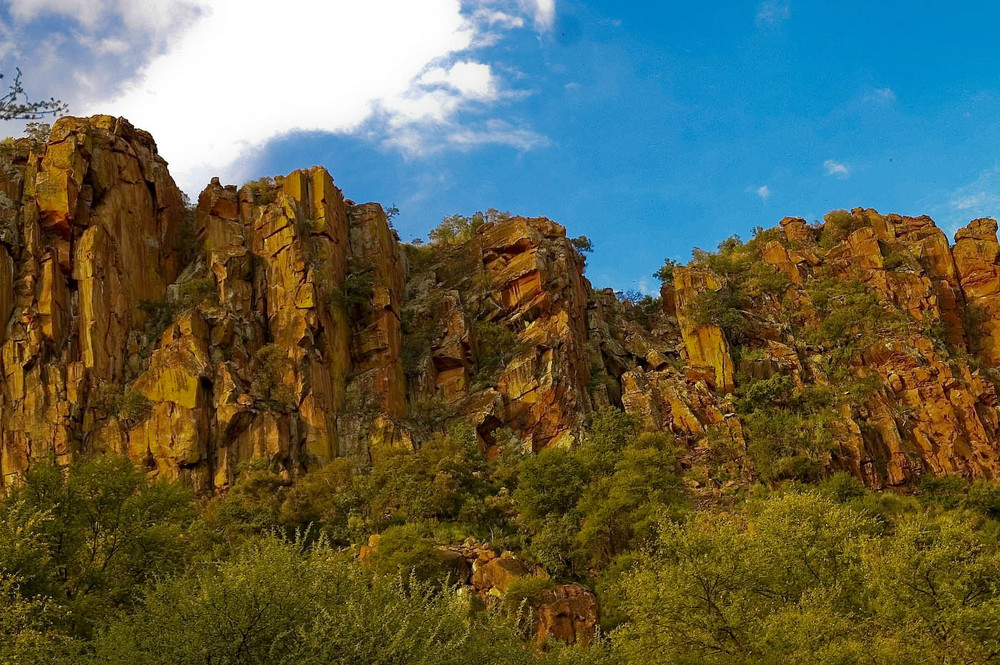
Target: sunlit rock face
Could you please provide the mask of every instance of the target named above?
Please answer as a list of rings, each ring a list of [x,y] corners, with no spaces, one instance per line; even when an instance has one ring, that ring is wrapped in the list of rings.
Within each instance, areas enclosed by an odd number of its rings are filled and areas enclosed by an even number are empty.
[[[874,487],[911,483],[924,472],[992,478],[1000,476],[1000,412],[994,380],[1000,359],[1000,256],[996,221],[980,218],[957,232],[953,246],[929,217],[904,217],[858,208],[820,226],[789,216],[752,245],[753,278],[772,285],[746,303],[739,335],[695,311],[697,303],[732,286],[730,276],[707,261],[675,270],[651,308],[593,288],[583,275],[585,262],[562,226],[547,219],[494,215],[458,238],[422,246],[401,243],[380,205],[346,200],[325,168],[316,167],[243,185],[208,184],[194,205],[187,208],[150,136],[122,119],[99,116],[57,120],[45,146],[22,140],[0,156],[0,466],[4,484],[15,482],[34,460],[54,458],[63,464],[81,455],[111,451],[127,455],[156,475],[186,480],[204,493],[229,486],[247,463],[264,463],[292,478],[338,456],[364,465],[388,449],[413,450],[455,421],[471,426],[485,455],[493,457],[512,444],[527,452],[578,444],[594,411],[613,406],[634,415],[642,428],[676,437],[702,490],[754,478],[753,428],[737,405],[751,383],[784,376],[796,390],[821,389],[831,394],[830,445],[815,461],[820,474],[846,469]],[[819,288],[836,282],[860,285],[898,325],[893,332],[854,346],[833,368],[814,332],[823,328]],[[562,588],[546,600],[544,631],[562,636],[586,633],[595,622],[587,594]],[[866,385],[864,400],[844,399],[833,369]]]

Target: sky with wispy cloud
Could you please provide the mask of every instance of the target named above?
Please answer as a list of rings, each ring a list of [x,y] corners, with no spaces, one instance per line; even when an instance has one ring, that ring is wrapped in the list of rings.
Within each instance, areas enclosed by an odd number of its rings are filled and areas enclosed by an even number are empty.
[[[425,236],[445,215],[493,208],[549,217],[595,241],[587,272],[596,286],[652,291],[657,283],[651,275],[666,257],[685,261],[692,247],[712,248],[729,235],[776,224],[785,214],[817,219],[830,209],[864,206],[906,214],[931,214],[949,233],[974,217],[1000,215],[1000,59],[994,45],[1000,10],[981,3],[955,3],[946,10],[930,1],[795,0],[674,2],[667,0],[4,0],[0,2],[0,72],[21,67],[29,94],[69,101],[71,114],[119,114],[153,133],[179,184],[193,197],[215,174],[231,184],[318,164],[327,166],[349,198],[399,206],[396,224],[403,239]]]

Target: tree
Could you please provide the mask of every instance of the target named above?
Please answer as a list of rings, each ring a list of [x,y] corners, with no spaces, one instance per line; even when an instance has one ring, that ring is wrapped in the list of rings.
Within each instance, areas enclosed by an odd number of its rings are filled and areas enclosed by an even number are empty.
[[[178,484],[150,480],[143,471],[125,458],[108,455],[72,464],[67,472],[54,464],[36,463],[25,475],[24,483],[0,504],[0,576],[17,579],[19,592],[29,599],[52,599],[44,606],[51,619],[65,626],[72,634],[87,635],[95,623],[115,609],[134,602],[146,581],[184,569],[186,551],[185,526],[193,516],[191,491]]]
[[[64,112],[68,107],[65,103],[54,98],[44,101],[32,102],[28,100],[21,82],[22,74],[19,68],[17,68],[8,92],[0,97],[0,120],[37,120],[48,115],[58,115]],[[5,76],[0,72],[0,80]]]
[[[570,239],[572,245],[581,256],[593,252],[593,243],[587,236],[583,235]]]
[[[678,262],[669,258],[665,258],[663,266],[653,275],[656,277],[664,284],[673,284],[673,277],[674,269],[682,265]]]
[[[576,664],[605,662],[602,650],[553,649],[549,654],[519,640],[515,621],[493,613],[480,622],[471,612],[472,601],[467,593],[390,575],[371,575],[346,556],[321,543],[305,549],[299,544],[265,536],[226,561],[157,584],[140,607],[116,617],[96,641],[94,663],[114,663],[254,665],[258,664],[335,665],[462,665],[473,662],[484,665]]]

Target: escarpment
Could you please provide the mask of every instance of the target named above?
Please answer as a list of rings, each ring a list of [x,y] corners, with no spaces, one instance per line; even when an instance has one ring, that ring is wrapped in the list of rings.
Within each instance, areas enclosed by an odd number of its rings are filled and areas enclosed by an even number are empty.
[[[455,419],[474,428],[483,454],[493,458],[512,442],[527,452],[577,443],[592,412],[614,406],[636,416],[647,430],[671,432],[683,446],[687,483],[705,492],[748,480],[806,479],[846,469],[874,487],[907,484],[926,473],[995,478],[1000,474],[1000,371],[1000,248],[993,219],[977,219],[956,233],[954,246],[929,218],[886,215],[863,209],[833,212],[822,225],[791,217],[747,242],[727,240],[716,253],[697,252],[692,264],[665,272],[660,298],[626,299],[592,287],[584,276],[584,260],[561,226],[549,220],[495,215],[457,235],[427,245],[401,244],[380,205],[348,201],[320,166],[236,187],[215,180],[187,207],[149,135],[119,118],[60,118],[45,146],[22,140],[0,158],[0,456],[3,483],[12,483],[36,460],[115,451],[165,477],[184,479],[205,493],[231,485],[246,464],[263,462],[292,478],[339,456],[363,465],[388,449],[412,450]]]

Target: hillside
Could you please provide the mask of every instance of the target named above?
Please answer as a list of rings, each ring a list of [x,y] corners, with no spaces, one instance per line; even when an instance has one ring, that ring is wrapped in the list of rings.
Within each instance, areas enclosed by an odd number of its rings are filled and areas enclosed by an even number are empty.
[[[618,407],[641,419],[645,429],[672,433],[684,442],[688,483],[707,492],[749,479],[818,478],[844,468],[874,488],[911,484],[923,473],[992,478],[998,473],[996,366],[1000,359],[996,221],[977,219],[958,232],[953,247],[930,219],[883,215],[871,210],[835,211],[819,227],[791,217],[745,243],[731,238],[714,254],[698,251],[690,266],[665,269],[661,298],[629,302],[593,288],[584,276],[584,258],[554,221],[496,215],[480,224],[470,218],[430,245],[400,244],[379,204],[357,204],[345,198],[320,166],[237,188],[212,181],[188,210],[150,136],[120,118],[59,119],[46,146],[19,140],[4,156],[0,206],[0,306],[3,378],[0,465],[7,484],[37,459],[69,460],[104,449],[121,453],[164,477],[183,478],[204,493],[230,486],[241,463],[263,459],[291,477],[337,457],[367,465],[386,448],[414,449],[453,418],[470,424],[488,458],[512,441],[532,451],[578,442],[589,415],[604,407]]]
[[[401,243],[381,205],[346,200],[326,169],[315,167],[236,186],[211,181],[193,205],[177,190],[151,136],[119,117],[60,118],[46,143],[29,139],[0,142],[0,419],[0,663],[320,663],[642,665],[653,663],[993,663],[999,656],[1000,469],[1000,248],[994,219],[975,219],[949,240],[933,221],[861,209],[832,211],[820,224],[789,216],[745,242],[734,236],[685,265],[663,264],[659,298],[594,289],[584,275],[590,243],[551,220],[496,212],[446,218],[426,243]]]

